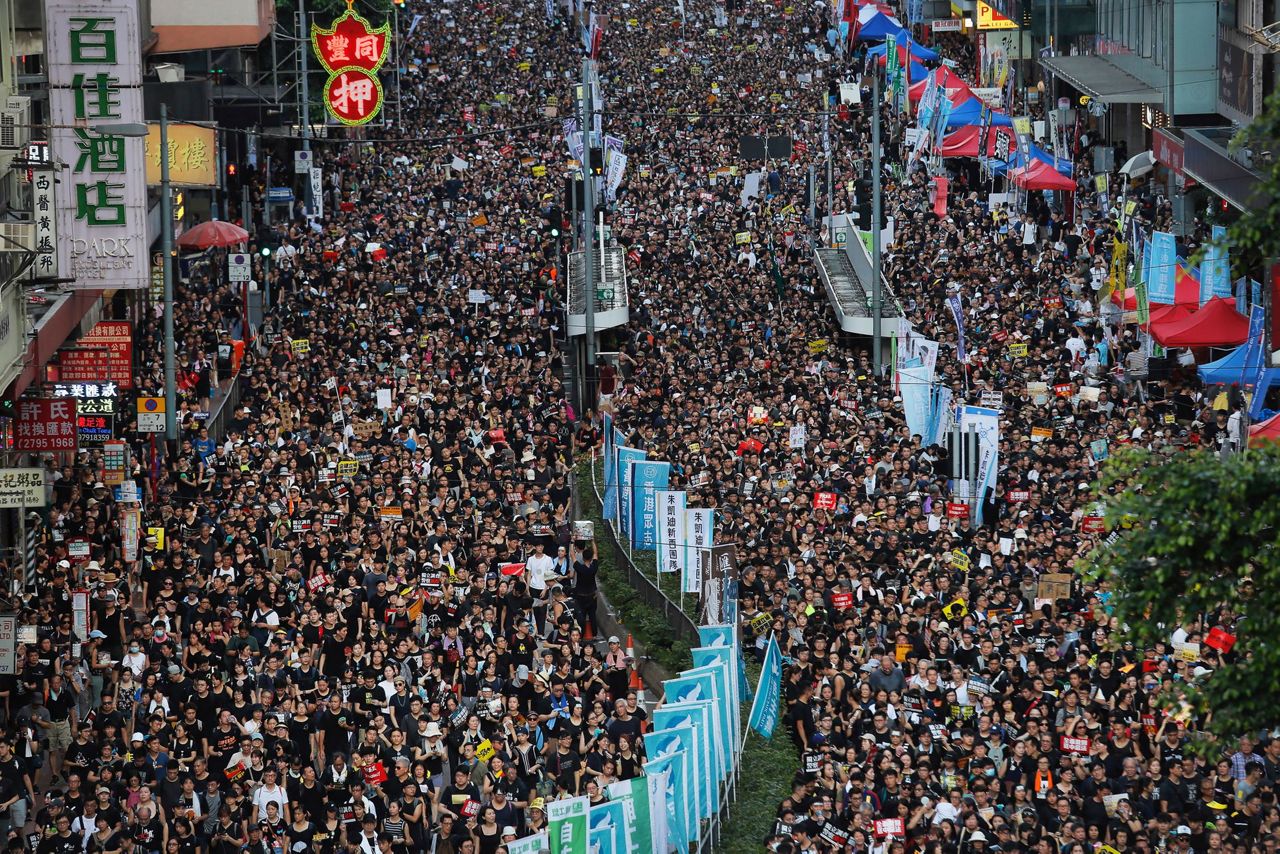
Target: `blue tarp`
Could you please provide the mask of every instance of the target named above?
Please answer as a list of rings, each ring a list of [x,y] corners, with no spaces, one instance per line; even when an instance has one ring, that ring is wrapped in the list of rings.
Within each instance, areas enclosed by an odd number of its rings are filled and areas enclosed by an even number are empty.
[[[905,44],[909,46],[911,55],[916,59],[928,61],[937,60],[939,56],[937,52],[927,48],[912,39],[904,28],[897,34],[897,43],[900,48]],[[883,56],[887,50],[887,42],[869,48],[867,52],[870,56],[876,57]]]
[[[1259,363],[1265,358],[1264,347],[1259,341],[1253,341],[1238,347],[1220,359],[1198,366],[1198,371],[1204,384],[1231,384],[1242,385],[1251,384],[1256,376]],[[1280,378],[1280,368],[1269,368],[1265,373],[1268,386]]]
[[[878,13],[864,23],[858,33],[858,41],[877,41],[886,39],[890,35],[899,35],[905,31],[900,22],[883,13]]]
[[[1036,159],[1055,167],[1060,174],[1069,177],[1073,177],[1073,165],[1069,160],[1061,159],[1056,162],[1052,154],[1034,143],[1029,143],[1030,159]],[[1009,168],[1021,168],[1024,164],[1028,157],[1020,152],[1012,152],[1008,162],[993,158],[987,160],[986,165],[996,176],[1003,176]]]
[[[975,97],[971,97],[966,100],[954,106],[947,122],[947,129],[981,124],[983,108],[981,101]],[[1012,121],[1008,115],[996,112],[991,112],[991,126],[999,126],[1012,127]],[[913,71],[913,80],[918,79],[914,77]]]

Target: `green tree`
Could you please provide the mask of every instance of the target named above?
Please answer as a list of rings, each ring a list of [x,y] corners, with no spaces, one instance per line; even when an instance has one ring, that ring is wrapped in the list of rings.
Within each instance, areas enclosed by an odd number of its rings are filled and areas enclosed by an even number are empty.
[[[1182,621],[1203,619],[1206,632],[1221,620],[1234,622],[1237,641],[1231,655],[1210,674],[1163,692],[1163,705],[1207,715],[1205,729],[1212,738],[1227,739],[1280,724],[1280,624],[1280,503],[1276,499],[1280,475],[1280,445],[1270,445],[1223,459],[1208,451],[1172,455],[1166,460],[1138,450],[1114,454],[1102,472],[1098,487],[1112,534],[1089,556],[1087,574],[1110,588],[1109,608],[1119,625],[1117,643],[1132,639],[1137,649],[1165,642]]]

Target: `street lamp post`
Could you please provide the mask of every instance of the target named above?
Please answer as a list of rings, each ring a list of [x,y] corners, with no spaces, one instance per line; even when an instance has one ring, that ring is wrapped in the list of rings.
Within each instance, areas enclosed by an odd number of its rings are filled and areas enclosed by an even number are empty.
[[[173,218],[168,151],[168,106],[162,103],[160,107],[161,223],[163,290],[164,367],[166,418],[166,439],[175,443],[178,437],[176,415],[176,377],[174,321],[173,226]]]

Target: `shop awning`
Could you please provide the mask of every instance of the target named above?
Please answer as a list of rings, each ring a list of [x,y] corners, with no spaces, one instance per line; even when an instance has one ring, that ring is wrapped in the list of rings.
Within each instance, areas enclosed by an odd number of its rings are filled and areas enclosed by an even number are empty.
[[[1140,104],[1163,103],[1163,92],[1150,86],[1131,74],[1121,69],[1106,56],[1057,56],[1041,58],[1040,63],[1054,75],[1065,80],[1081,92],[1110,104]]]

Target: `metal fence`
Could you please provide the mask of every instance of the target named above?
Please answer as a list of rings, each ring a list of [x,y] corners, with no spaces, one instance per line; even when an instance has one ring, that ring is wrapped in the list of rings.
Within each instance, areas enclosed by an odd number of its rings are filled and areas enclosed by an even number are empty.
[[[698,646],[698,635],[696,623],[656,585],[656,578],[649,578],[634,562],[613,523],[606,521],[604,526],[616,566],[624,569],[629,584],[649,607],[660,612],[671,627],[676,637]],[[603,508],[603,498],[596,484],[596,460],[593,454],[591,461],[591,486],[599,506]]]
[[[700,643],[696,622],[677,603],[669,598],[656,584],[657,570],[655,565],[653,578],[648,577],[633,560],[616,527],[616,523],[605,520],[604,527],[616,566],[621,567],[626,574],[628,583],[649,607],[661,613],[676,637],[697,647]],[[740,772],[741,748],[739,744],[731,773],[718,787],[718,808],[708,822],[702,828],[695,847],[696,854],[706,854],[717,851],[724,844],[723,833],[725,821],[729,819],[738,795],[738,780]],[[590,464],[591,488],[599,505],[602,509],[605,503],[596,483],[596,457],[593,452]],[[574,483],[574,492],[582,485]]]

